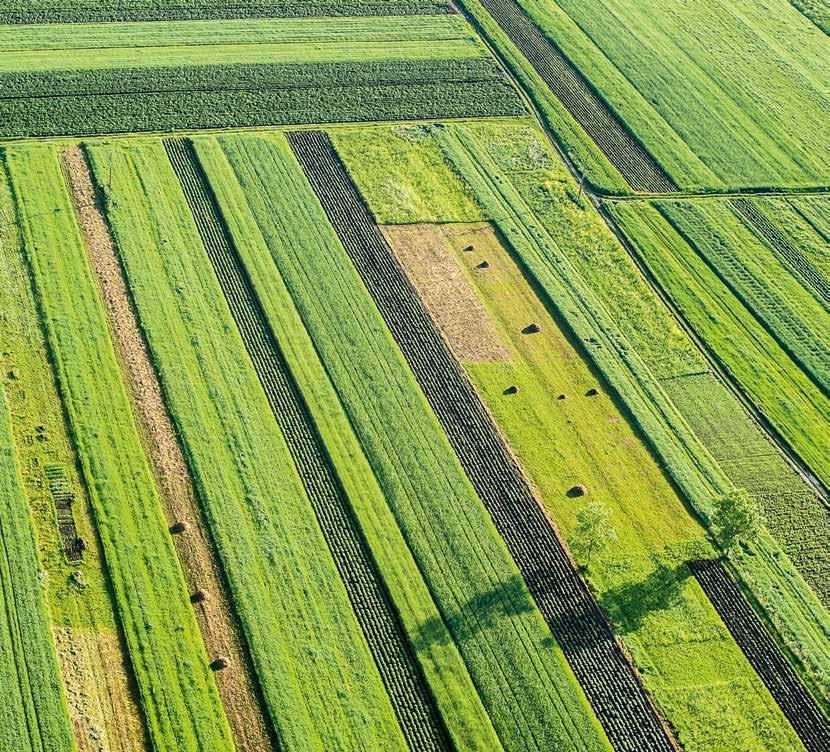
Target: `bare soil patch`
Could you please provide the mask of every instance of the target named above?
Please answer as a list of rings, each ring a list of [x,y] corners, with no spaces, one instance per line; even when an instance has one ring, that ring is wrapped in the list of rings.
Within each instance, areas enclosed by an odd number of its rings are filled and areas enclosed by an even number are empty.
[[[494,323],[470,284],[441,226],[428,224],[386,226],[381,228],[394,252],[456,357],[463,362],[489,362],[510,360],[511,352],[502,339]]]

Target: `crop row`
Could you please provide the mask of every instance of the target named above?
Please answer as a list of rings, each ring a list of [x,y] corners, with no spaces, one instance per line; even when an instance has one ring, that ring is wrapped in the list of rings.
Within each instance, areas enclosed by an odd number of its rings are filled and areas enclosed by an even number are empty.
[[[367,544],[351,514],[344,490],[326,454],[325,449],[282,354],[273,338],[191,146],[183,140],[167,140],[165,147],[185,193],[219,282],[275,417],[285,437],[286,442],[326,540],[410,748],[417,751],[448,749],[445,733],[421,671]]]
[[[764,240],[757,237],[742,217],[731,210],[731,202],[713,202],[697,203],[673,202],[656,204],[657,208],[666,220],[700,256],[741,304],[754,315],[780,346],[825,395],[830,394],[830,331],[823,323],[829,309],[788,270],[777,254]]]
[[[646,150],[628,131],[618,118],[596,94],[583,76],[541,32],[514,0],[482,0],[482,4],[512,41],[524,55],[543,80],[572,116],[594,141],[603,153],[620,172],[633,189],[646,192],[672,192],[677,188]]]
[[[783,260],[797,278],[827,304],[830,305],[830,281],[815,267],[801,249],[786,236],[751,199],[740,198],[730,202],[733,209],[740,214],[757,235],[768,244]]]
[[[52,98],[58,104],[63,97],[173,92],[184,93],[293,89],[332,87],[442,83],[470,83],[500,80],[499,72],[489,61],[479,58],[443,60],[391,60],[293,64],[219,64],[188,66],[155,66],[56,70],[0,74],[0,99]]]
[[[368,648],[291,457],[233,319],[180,184],[160,141],[154,140],[132,146],[88,145],[96,179],[106,196],[106,210],[125,273],[170,412],[181,440],[205,518],[221,561],[267,709],[282,750],[403,750],[406,746]]]
[[[233,749],[230,731],[209,666],[148,463],[143,451],[95,285],[54,146],[34,146],[7,150],[6,158],[17,202],[25,254],[29,264],[57,378],[91,502],[131,662],[143,704],[149,735],[157,748],[217,752]]]
[[[9,0],[0,11],[0,23],[13,24],[174,20],[330,16],[405,15],[450,12],[451,6],[447,0],[253,0],[233,2],[222,0],[103,0],[97,3],[90,0]]]
[[[456,645],[505,749],[607,750],[600,727],[480,499],[476,495],[438,421],[335,232],[284,137],[276,136],[224,137],[219,140],[237,176],[281,278],[294,301],[404,537],[441,615],[416,625],[414,641],[419,654],[443,646],[447,639]],[[261,299],[270,288],[260,286]],[[350,205],[340,208],[347,217]]]
[[[220,128],[334,122],[353,122],[520,115],[523,111],[522,103],[512,88],[505,80],[439,83],[310,87],[300,89],[160,92],[137,94],[76,95],[0,101],[0,137],[114,133],[205,128]]]
[[[290,133],[290,141],[333,225],[427,397],[473,485],[485,505],[527,583],[529,589],[617,750],[672,749],[669,737],[616,640],[609,625],[566,552],[551,522],[546,518],[523,475],[504,444],[495,425],[432,322],[350,180],[326,136],[320,132]]]
[[[4,389],[0,382],[0,733],[0,748],[17,752],[69,752],[75,748],[72,730],[62,689],[40,574],[40,564],[28,504],[21,482]]]
[[[830,722],[824,715],[814,699],[804,687],[789,662],[721,563],[713,560],[690,562],[689,566],[727,627],[795,730],[808,752],[823,752],[830,748]]]

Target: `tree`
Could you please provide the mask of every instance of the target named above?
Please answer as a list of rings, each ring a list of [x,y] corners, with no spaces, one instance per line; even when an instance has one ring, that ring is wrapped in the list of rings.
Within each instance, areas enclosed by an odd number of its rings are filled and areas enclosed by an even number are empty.
[[[603,550],[609,545],[617,540],[618,536],[616,530],[611,523],[611,512],[607,505],[599,501],[592,501],[580,510],[577,515],[577,523],[571,538],[571,547],[578,559],[584,561],[584,566],[587,570],[594,553]]]
[[[753,498],[743,489],[735,489],[719,496],[715,503],[715,510],[712,520],[713,530],[720,545],[726,554],[732,553],[737,546],[754,542],[758,539],[764,524],[763,515],[760,508]]]

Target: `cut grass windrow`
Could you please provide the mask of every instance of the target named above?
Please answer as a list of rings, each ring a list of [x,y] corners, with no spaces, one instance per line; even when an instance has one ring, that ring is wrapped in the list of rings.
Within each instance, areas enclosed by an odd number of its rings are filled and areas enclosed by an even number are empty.
[[[826,752],[830,747],[830,722],[823,714],[816,702],[800,681],[797,675],[746,599],[721,563],[715,560],[690,562],[689,566],[727,627],[795,730],[808,752]]]
[[[59,672],[40,575],[40,564],[26,496],[23,489],[15,450],[4,388],[0,382],[0,749],[18,752],[71,752],[75,745]]]
[[[188,752],[225,752],[233,749],[230,732],[207,660],[146,457],[143,452],[102,309],[54,146],[32,146],[5,150],[5,156],[18,209],[25,253],[32,273],[52,359],[93,508],[147,722],[148,731],[155,749]]]
[[[165,148],[186,196],[209,257],[275,417],[281,428],[322,530],[411,750],[419,751],[449,749],[449,742],[424,678],[368,546],[351,513],[344,489],[334,470],[302,396],[274,339],[219,212],[214,196],[189,142],[180,139],[165,141]]]
[[[536,603],[563,650],[613,745],[619,750],[672,750],[675,745],[594,598],[581,578],[553,526],[543,512],[527,482],[501,438],[495,425],[434,325],[376,225],[325,133],[311,131],[289,133],[289,141],[328,217],[407,360],[446,433],[464,469],[491,516],[526,581]]]
[[[562,53],[537,27],[515,0],[481,0],[483,6],[527,59],[538,74],[575,120],[586,132],[634,190],[652,193],[664,193],[676,191],[677,187],[648,152],[631,134],[623,123],[593,90],[590,84]]]

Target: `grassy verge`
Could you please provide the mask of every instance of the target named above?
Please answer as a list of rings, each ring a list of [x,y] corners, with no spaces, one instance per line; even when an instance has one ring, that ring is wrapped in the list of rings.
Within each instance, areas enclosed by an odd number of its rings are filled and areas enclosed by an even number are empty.
[[[26,256],[30,266],[56,372],[93,508],[144,708],[151,740],[160,749],[214,752],[233,749],[229,731],[201,641],[148,465],[140,444],[102,310],[55,151],[51,146],[8,149],[5,154],[18,207]]]
[[[269,712],[284,750],[401,750],[405,746],[390,704],[280,430],[274,418],[219,285],[184,196],[160,141],[152,140],[129,147],[89,146],[97,181],[109,186],[112,157],[112,184],[107,190],[107,212],[141,323],[194,478],[195,485],[221,559]]]

